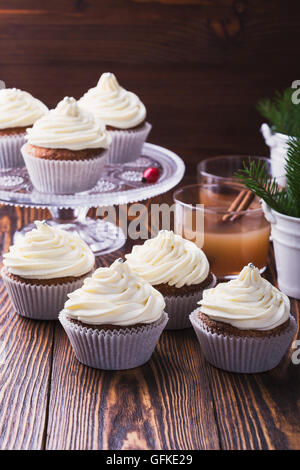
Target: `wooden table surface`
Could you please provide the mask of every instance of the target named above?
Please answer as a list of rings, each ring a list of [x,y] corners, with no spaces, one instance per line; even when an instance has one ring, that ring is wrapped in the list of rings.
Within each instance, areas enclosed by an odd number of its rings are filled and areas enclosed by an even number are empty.
[[[163,333],[151,360],[143,366],[133,370],[112,372],[96,370],[80,364],[76,359],[64,331],[58,322],[32,321],[18,316],[12,307],[6,291],[1,281],[0,292],[0,340],[5,347],[6,361],[0,367],[0,449],[7,449],[193,449],[295,449],[300,447],[300,366],[291,364],[291,357],[287,355],[277,368],[268,373],[249,375],[227,373],[212,367],[205,360],[193,330],[171,331]],[[0,210],[1,252],[7,251],[15,230],[38,218],[42,219],[48,216],[46,211],[2,206]],[[266,275],[271,282],[276,283],[273,255],[270,250],[269,265]],[[108,264],[121,255],[120,250],[98,260],[100,264]],[[299,323],[299,302],[292,300],[292,311]]]

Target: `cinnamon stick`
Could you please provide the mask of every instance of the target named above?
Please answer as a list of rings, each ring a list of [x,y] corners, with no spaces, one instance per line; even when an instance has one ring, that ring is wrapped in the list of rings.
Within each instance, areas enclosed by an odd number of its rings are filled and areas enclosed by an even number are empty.
[[[228,210],[229,213],[224,215],[222,218],[223,223],[224,222],[228,221],[233,222],[242,216],[243,215],[238,213],[248,209],[255,195],[254,194],[251,190],[250,190],[245,189],[241,191],[231,204]],[[230,214],[230,212],[236,212],[236,214]]]
[[[225,214],[222,218],[222,221],[226,222],[226,221],[232,217],[232,213],[231,215],[230,212],[236,211],[241,202],[244,198],[247,192],[247,189],[245,189],[241,191],[240,192],[237,196],[232,202],[228,209],[229,214]]]

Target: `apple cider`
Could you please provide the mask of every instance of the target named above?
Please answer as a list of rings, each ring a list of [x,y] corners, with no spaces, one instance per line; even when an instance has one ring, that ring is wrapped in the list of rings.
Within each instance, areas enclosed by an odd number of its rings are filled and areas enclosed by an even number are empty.
[[[191,186],[188,194],[181,194],[179,189],[175,198],[176,206],[175,231],[185,237],[195,242],[206,254],[210,263],[211,271],[219,278],[229,278],[237,276],[244,266],[251,262],[262,271],[266,268],[269,244],[270,226],[264,216],[257,196],[253,198],[245,211],[227,211],[244,187],[238,184],[220,186],[214,185],[195,185]],[[199,213],[202,217],[202,224],[199,225]],[[185,201],[180,205],[183,195]],[[197,206],[203,204],[202,208]],[[200,229],[204,233],[199,233]]]

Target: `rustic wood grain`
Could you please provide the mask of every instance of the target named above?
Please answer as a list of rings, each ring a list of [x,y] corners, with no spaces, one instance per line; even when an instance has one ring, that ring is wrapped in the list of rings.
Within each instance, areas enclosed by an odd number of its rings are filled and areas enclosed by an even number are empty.
[[[203,364],[203,359],[198,352],[198,344],[192,330],[182,333],[164,333],[150,361],[145,365],[134,370],[111,372],[95,370],[82,365],[76,359],[62,328],[57,324],[55,338],[46,449],[150,449],[217,449],[219,444],[209,385]]]
[[[4,364],[0,364],[0,449],[40,449],[44,447],[51,368],[51,362],[54,326],[51,322],[35,322],[22,318],[16,314],[12,307],[3,283],[1,281],[0,292],[0,340],[2,344],[2,358],[5,354]],[[1,252],[6,251],[11,243],[13,234],[20,221],[14,208],[1,206],[0,211]]]

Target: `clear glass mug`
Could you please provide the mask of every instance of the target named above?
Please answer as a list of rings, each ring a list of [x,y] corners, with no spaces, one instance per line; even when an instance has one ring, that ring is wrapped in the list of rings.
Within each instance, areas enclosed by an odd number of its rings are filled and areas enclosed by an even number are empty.
[[[259,161],[263,162],[267,171],[269,176],[271,177],[279,174],[281,170],[276,162],[272,161],[268,158],[259,156],[237,155],[222,155],[220,156],[212,157],[201,161],[197,166],[197,179],[198,183],[217,183],[218,181],[227,180],[233,182],[239,182],[239,179],[234,175],[238,170],[243,169],[245,163],[249,167],[249,159],[256,162]]]
[[[231,204],[241,191],[245,189],[242,184],[221,179],[216,183],[191,185],[180,188],[174,193],[175,211],[175,232],[195,242],[206,254],[210,263],[211,270],[219,279],[230,279],[236,277],[244,266],[251,262],[262,272],[266,269],[269,245],[270,225],[265,218],[259,199],[255,196],[248,209],[239,212],[228,210]]]

